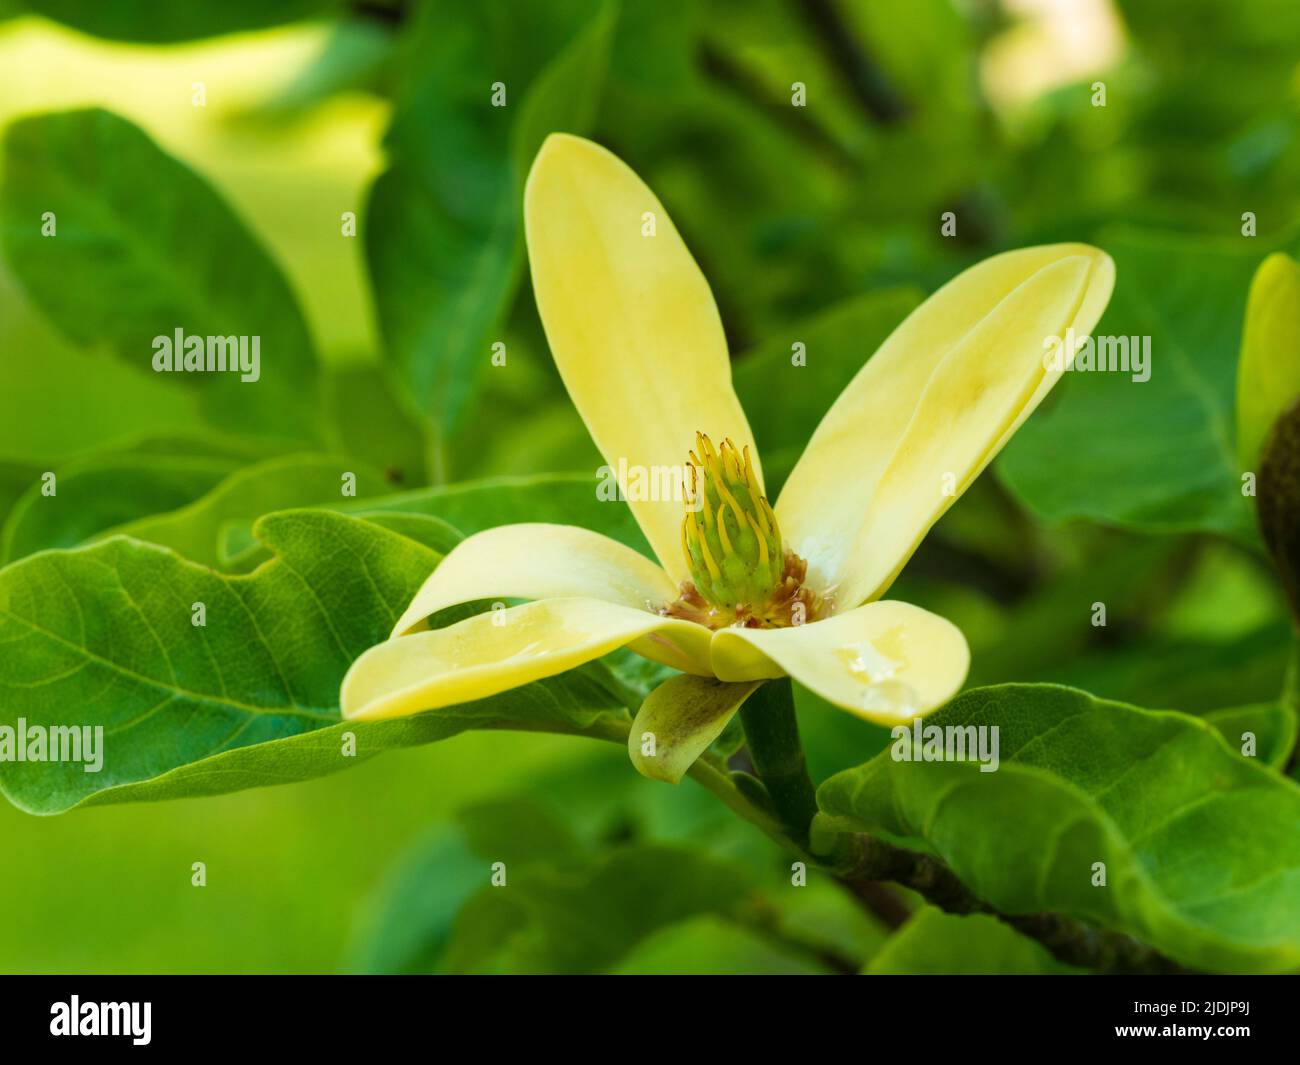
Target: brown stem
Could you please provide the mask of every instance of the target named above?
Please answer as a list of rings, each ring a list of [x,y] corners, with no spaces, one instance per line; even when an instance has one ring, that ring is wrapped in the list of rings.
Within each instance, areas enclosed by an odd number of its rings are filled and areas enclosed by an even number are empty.
[[[860,901],[867,910],[892,929],[900,928],[911,917],[911,911],[893,888],[889,884],[878,881],[856,879],[858,880],[843,881],[845,887]]]

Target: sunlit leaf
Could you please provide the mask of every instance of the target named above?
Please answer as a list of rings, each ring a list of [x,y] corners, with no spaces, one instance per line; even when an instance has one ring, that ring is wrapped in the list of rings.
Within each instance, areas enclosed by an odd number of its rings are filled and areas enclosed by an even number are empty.
[[[37,115],[10,125],[4,141],[4,183],[0,198],[0,240],[14,273],[55,325],[76,342],[107,351],[145,373],[154,374],[155,340],[162,337],[174,346],[175,336],[243,340],[249,367],[205,372],[165,372],[168,379],[199,392],[209,417],[226,428],[274,439],[311,439],[317,435],[314,345],[293,293],[276,263],[230,208],[201,177],[165,153],[131,122],[100,109]],[[255,340],[260,353],[257,365],[251,360]],[[42,235],[47,223],[55,225],[54,235]]]
[[[598,664],[483,701],[385,724],[342,723],[337,704],[338,686],[351,661],[383,638],[440,556],[424,546],[367,522],[323,511],[296,511],[267,517],[258,532],[275,557],[250,575],[226,577],[164,549],[119,536],[78,550],[45,552],[0,570],[0,641],[8,649],[0,668],[0,723],[103,727],[103,768],[90,773],[81,762],[0,761],[0,789],[16,806],[49,814],[87,802],[153,800],[298,781],[344,769],[388,749],[439,740],[471,728],[514,728],[580,732],[608,713],[627,719],[610,677]]]

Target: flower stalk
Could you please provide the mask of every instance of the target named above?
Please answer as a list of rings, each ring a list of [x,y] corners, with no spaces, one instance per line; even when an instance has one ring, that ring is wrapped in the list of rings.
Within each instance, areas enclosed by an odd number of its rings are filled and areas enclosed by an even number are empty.
[[[767,682],[757,689],[741,708],[740,714],[751,760],[770,797],[773,807],[792,840],[801,847],[807,848],[812,820],[817,812],[815,789],[809,775],[798,731],[791,682],[788,677]]]

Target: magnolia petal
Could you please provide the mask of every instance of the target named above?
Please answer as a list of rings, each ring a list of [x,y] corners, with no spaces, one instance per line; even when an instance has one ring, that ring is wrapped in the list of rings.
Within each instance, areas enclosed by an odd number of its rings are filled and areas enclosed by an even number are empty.
[[[578,597],[598,599],[650,612],[676,598],[678,588],[660,567],[632,549],[598,533],[578,527],[543,523],[522,523],[485,530],[462,541],[437,566],[394,627],[393,637],[408,633],[428,617],[445,608],[478,599],[493,598],[540,599]]]
[[[1062,244],[1018,250],[995,256],[964,272],[930,297],[900,325],[856,376],[826,415],[783,489],[776,511],[789,545],[809,563],[810,583],[830,593],[841,611],[882,594],[928,530],[992,458],[1058,379],[1062,370],[1047,365],[1045,341],[1070,331],[1080,340],[1090,332],[1110,299],[1115,269],[1108,255],[1084,244]]]
[[[634,766],[646,777],[676,784],[722,732],[735,714],[760,682],[725,683],[712,678],[680,675],[667,679],[646,698],[634,720],[628,743],[629,753]]]
[[[820,621],[783,629],[725,629],[716,634],[713,644],[713,666],[718,679],[735,682],[754,678],[755,663],[762,658],[833,704],[879,724],[890,726],[930,712],[947,702],[960,688],[969,667],[969,652],[964,636],[950,621],[917,607],[900,601],[877,601]]]
[[[639,523],[661,563],[676,582],[689,576],[679,540],[684,507],[679,484],[697,431],[753,448],[752,434],[732,387],[729,357],[720,318],[707,283],[660,202],[629,167],[601,146],[567,134],[553,134],[546,140],[533,165],[525,190],[525,228],[536,302],[557,367],[593,439],[622,486]]]
[[[445,628],[414,633],[372,647],[355,661],[342,682],[340,699],[344,718],[374,720],[403,716],[473,701],[572,669],[623,646],[640,644],[650,634],[691,645],[695,629],[704,636],[704,647],[694,644],[696,656],[707,652],[708,633],[697,625],[594,599],[566,598],[545,600],[479,615]]]

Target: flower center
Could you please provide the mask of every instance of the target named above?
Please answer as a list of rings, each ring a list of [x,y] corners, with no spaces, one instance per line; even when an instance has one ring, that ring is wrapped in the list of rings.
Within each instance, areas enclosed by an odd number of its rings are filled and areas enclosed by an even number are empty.
[[[741,451],[728,438],[716,449],[707,435],[697,433],[695,450],[689,454],[685,490],[687,510],[682,526],[682,545],[692,579],[682,584],[680,597],[663,613],[696,621],[713,629],[739,623],[751,627],[781,627],[811,621],[819,600],[803,584],[807,565],[784,545],[776,517],[757,480],[747,446]]]

